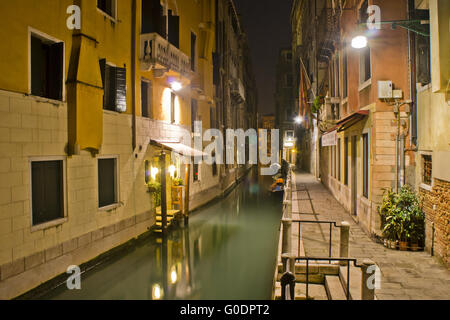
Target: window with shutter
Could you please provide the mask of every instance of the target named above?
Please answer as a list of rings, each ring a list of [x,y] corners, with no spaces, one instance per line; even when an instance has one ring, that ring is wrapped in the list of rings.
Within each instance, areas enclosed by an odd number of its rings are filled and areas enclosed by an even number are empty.
[[[104,97],[103,108],[106,110],[121,112],[126,112],[127,105],[126,104],[126,68],[121,68],[115,67],[107,64],[105,59],[101,59],[99,62],[101,71],[104,91]]]
[[[32,226],[38,225],[55,220],[63,218],[64,214],[63,163],[62,159],[57,161],[33,161],[31,165],[32,203]]]
[[[116,105],[116,111],[119,112],[126,112],[127,107],[126,94],[126,69],[124,68],[117,68],[119,67],[115,68],[116,78],[116,89],[115,96],[116,102],[115,107]]]

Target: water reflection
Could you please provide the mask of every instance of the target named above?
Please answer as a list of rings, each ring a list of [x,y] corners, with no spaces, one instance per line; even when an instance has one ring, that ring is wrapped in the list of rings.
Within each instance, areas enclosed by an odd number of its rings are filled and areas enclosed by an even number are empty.
[[[281,204],[272,198],[267,190],[271,182],[270,177],[258,177],[254,172],[224,199],[198,211],[191,216],[188,227],[173,229],[164,239],[150,238],[132,248],[125,254],[111,260],[82,275],[82,289],[78,291],[68,291],[64,284],[49,293],[43,298],[58,299],[182,299],[270,299],[272,280],[275,268],[279,221],[281,214]]]

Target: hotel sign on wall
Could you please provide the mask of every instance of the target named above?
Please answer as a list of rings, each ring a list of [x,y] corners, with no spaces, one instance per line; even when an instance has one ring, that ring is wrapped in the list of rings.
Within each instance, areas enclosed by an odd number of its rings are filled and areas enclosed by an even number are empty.
[[[322,136],[322,145],[323,147],[330,146],[334,146],[336,145],[337,137],[337,132],[336,130]]]

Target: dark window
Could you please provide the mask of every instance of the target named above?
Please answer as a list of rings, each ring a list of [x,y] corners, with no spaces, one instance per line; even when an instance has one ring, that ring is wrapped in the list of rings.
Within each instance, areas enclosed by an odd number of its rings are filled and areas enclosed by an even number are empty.
[[[42,39],[32,35],[31,38],[31,94],[37,96],[43,97],[56,100],[62,100],[63,72],[63,42],[56,43]]]
[[[170,9],[168,12],[168,39],[171,44],[178,48],[179,48],[179,20],[180,22],[179,16],[176,16],[172,15],[172,11]]]
[[[110,16],[114,18],[115,18],[115,1],[117,0],[97,0],[97,7],[104,12]]]
[[[107,159],[98,159],[98,186],[99,204],[99,208],[105,207],[113,204],[117,203],[117,172],[116,170],[117,166],[117,162],[115,158],[111,158]]]
[[[422,182],[427,185],[432,185],[432,156],[430,155],[422,155],[422,165],[423,171],[422,178]]]
[[[430,44],[430,38],[419,35],[416,35],[416,73],[417,83],[421,83],[422,86],[429,84],[431,81],[431,77]]]
[[[210,107],[210,128],[216,128],[215,119],[215,115],[214,108]]]
[[[293,75],[291,74],[287,74],[286,77],[286,87],[292,87],[293,85]]]
[[[153,114],[152,109],[152,83],[150,82],[145,81],[141,81],[141,105],[142,117],[151,118],[152,118]]]
[[[191,32],[191,70],[194,71],[196,70],[196,40],[197,38],[195,34]]]
[[[367,81],[371,78],[370,54],[370,49],[367,45],[367,47],[361,50],[360,57],[360,83],[363,83]],[[359,11],[359,15],[360,23],[367,23],[369,18],[368,12],[368,0],[365,0],[362,4],[360,9]]]
[[[194,182],[199,181],[199,165],[200,159],[194,157],[193,164],[193,180]]]
[[[121,112],[125,112],[127,107],[126,102],[126,69],[124,68],[114,67],[107,64],[105,58],[100,61],[100,66],[104,91],[104,97],[103,108],[106,110]]]
[[[150,161],[146,160],[145,160],[144,164],[145,178],[145,182],[147,185],[150,181],[151,174],[151,170]]]
[[[333,158],[333,176],[335,179],[337,175],[336,172],[336,167],[337,163],[336,163],[337,161],[336,156],[337,154],[336,150],[336,146],[332,146]]]
[[[363,49],[360,50],[362,50],[360,54],[360,83],[363,83],[367,81],[371,78],[371,67],[370,63],[371,57],[370,49],[371,48],[367,47]]]
[[[141,28],[142,34],[153,33],[158,33],[161,37],[166,38],[166,17],[163,13],[163,7],[160,0],[142,0],[142,17]]]
[[[337,176],[338,176],[337,178],[340,182],[341,178],[341,139],[338,139],[337,142]]]
[[[367,10],[368,12],[368,0],[365,0],[362,4],[359,10],[359,15],[360,23],[367,23],[368,21],[369,16]]]
[[[344,48],[343,53],[343,62],[342,60],[343,66],[342,70],[343,74],[342,78],[343,84],[343,98],[347,98],[348,96],[348,59],[347,50],[348,49]]]
[[[33,161],[31,165],[32,175],[32,224],[37,225],[59,219],[64,217],[64,200],[63,195],[64,191],[63,184],[63,160],[59,161]]]
[[[175,102],[176,96],[172,91],[171,93],[171,123],[175,123]]]
[[[368,198],[369,188],[369,147],[368,134],[363,134],[363,196],[367,198]]]
[[[344,141],[344,184],[347,185],[348,185],[349,170],[348,151],[348,145],[349,143],[348,138],[345,138]]]
[[[212,174],[213,176],[217,176],[218,173],[217,168],[217,163],[215,157],[216,155],[214,151],[212,154],[213,160],[214,158],[212,165]]]
[[[195,130],[195,122],[198,118],[198,109],[197,100],[193,99],[191,101],[191,124],[192,132],[196,131]]]

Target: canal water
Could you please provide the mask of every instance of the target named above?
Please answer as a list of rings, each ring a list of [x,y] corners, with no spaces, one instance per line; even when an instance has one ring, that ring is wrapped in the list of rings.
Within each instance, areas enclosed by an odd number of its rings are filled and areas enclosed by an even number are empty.
[[[230,193],[226,197],[192,213],[186,228],[172,228],[165,240],[153,236],[149,237],[121,255],[82,274],[81,281],[81,290],[68,290],[64,283],[41,298],[46,299],[171,299],[204,300],[217,299],[270,299],[275,269],[281,210],[280,200],[273,199],[268,191],[272,178],[257,176],[257,170],[252,170],[250,174]]]

